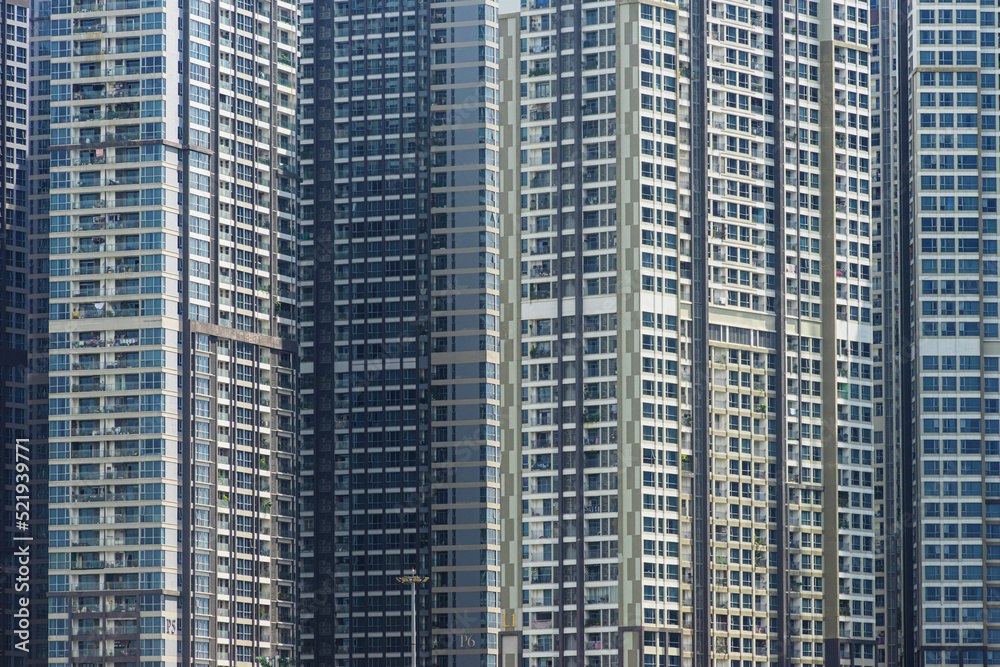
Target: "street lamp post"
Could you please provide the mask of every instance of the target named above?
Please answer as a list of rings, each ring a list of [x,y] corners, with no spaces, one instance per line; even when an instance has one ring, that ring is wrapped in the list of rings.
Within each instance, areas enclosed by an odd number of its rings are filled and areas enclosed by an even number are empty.
[[[409,583],[411,587],[411,595],[412,599],[411,610],[411,622],[412,644],[411,652],[412,662],[412,667],[417,667],[418,663],[417,652],[418,648],[417,635],[417,610],[416,583],[426,583],[430,578],[417,576],[414,568],[409,576],[404,576],[396,577],[397,581],[404,584]]]

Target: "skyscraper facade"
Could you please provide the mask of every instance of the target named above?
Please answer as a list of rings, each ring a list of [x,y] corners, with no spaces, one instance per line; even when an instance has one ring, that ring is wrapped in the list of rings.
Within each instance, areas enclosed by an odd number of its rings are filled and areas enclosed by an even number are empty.
[[[164,0],[13,0],[3,5],[1,349],[4,445],[30,438],[34,593],[30,652],[0,646],[0,659],[35,664],[404,666],[414,655],[424,667],[531,666],[1000,665],[1000,363],[997,241],[996,10],[991,1],[884,4],[845,0],[522,0],[520,11],[498,20],[496,3],[401,0],[190,0],[169,6]],[[4,460],[6,516],[12,517],[13,448]],[[396,576],[427,577],[413,601]],[[4,547],[18,528],[5,518]]]
[[[295,308],[296,93],[297,7],[282,0],[169,4],[159,0],[66,0],[51,4],[43,71],[49,74],[48,106],[49,236],[49,664],[207,665],[261,661],[285,665],[295,658],[295,397],[297,370]]]
[[[851,2],[561,3],[525,0],[519,14],[502,17],[503,136],[504,419],[504,606],[516,625],[502,643],[504,665],[651,665],[876,664],[875,587],[873,368],[869,6]]]
[[[48,433],[48,265],[49,233],[48,114],[49,70],[48,5],[29,3],[28,113],[29,117],[28,146],[28,315],[27,410],[31,476],[30,504],[32,529],[31,560],[35,561],[32,567],[30,587],[33,611],[33,625],[28,657],[28,665],[47,665],[48,600],[46,596],[48,569],[47,539],[48,527],[47,499],[48,461],[47,437]],[[16,518],[12,512],[6,521]]]
[[[3,128],[0,138],[3,178],[0,186],[0,249],[3,265],[0,275],[0,423],[4,449],[2,470],[3,510],[8,519],[3,521],[0,552],[4,553],[0,590],[5,608],[16,599],[17,567],[14,537],[43,536],[42,513],[34,515],[35,522],[19,528],[15,518],[17,496],[30,497],[32,493],[17,493],[17,453],[21,454],[22,480],[44,478],[44,462],[27,442],[29,435],[29,409],[28,404],[30,371],[28,342],[30,231],[28,221],[28,138],[29,8],[27,2],[9,2],[2,7],[1,41],[4,57],[4,79],[0,96],[0,116]],[[32,645],[23,651],[16,649],[13,631],[19,622],[10,611],[2,621],[3,634],[10,639],[0,646],[0,661],[18,667],[29,664]],[[35,596],[25,611],[36,634],[41,632],[45,614],[44,601]],[[30,564],[33,584],[44,574],[44,555],[36,549]],[[33,486],[36,498],[41,494],[37,480]],[[23,447],[17,450],[19,439]]]
[[[0,141],[3,150],[2,217],[3,232],[1,241],[4,259],[4,271],[2,277],[3,326],[0,335],[0,348],[5,368],[11,369],[1,380],[5,405],[14,411],[5,410],[3,417],[5,442],[12,442],[15,437],[26,437],[27,431],[25,372],[27,364],[27,269],[28,247],[27,199],[28,183],[28,4],[9,3],[4,6],[4,32],[2,37],[6,64],[11,68],[10,74],[5,74],[2,101],[4,134]]]
[[[898,197],[882,215],[893,223],[894,242],[886,248],[898,254],[889,266],[898,273],[897,346],[893,377],[899,386],[892,423],[898,425],[890,444],[897,467],[900,529],[896,531],[902,600],[900,651],[907,664],[993,664],[1000,662],[999,589],[993,584],[1000,575],[1000,499],[1000,469],[996,459],[1000,451],[1000,344],[998,340],[997,222],[997,73],[995,28],[998,17],[992,3],[943,5],[915,1],[900,9],[896,26],[909,26],[908,39],[896,45],[896,71],[884,71],[882,80],[895,96],[893,134],[899,161],[883,173],[884,184]]]
[[[904,558],[912,561],[913,520],[904,519],[907,496],[912,491],[912,453],[908,445],[910,429],[910,384],[902,380],[910,365],[908,323],[911,316],[908,237],[909,195],[908,159],[909,133],[905,115],[897,112],[907,95],[907,80],[895,65],[906,60],[907,36],[893,29],[898,20],[897,11],[906,14],[905,4],[895,7],[887,3],[870,6],[872,55],[870,61],[872,117],[871,121],[872,173],[872,231],[873,277],[872,324],[874,440],[876,563],[875,593],[876,659],[879,665],[913,664],[907,657],[912,650],[904,639],[912,632],[902,626],[912,614],[905,611],[912,603],[912,581],[905,578]]]
[[[495,2],[418,2],[414,0],[325,0],[303,4],[302,49],[302,251],[300,255],[302,310],[302,664],[347,666],[402,665],[412,659],[410,613],[416,613],[420,665],[496,665],[499,624],[499,549],[498,56],[497,11]],[[413,570],[430,580],[417,589],[417,612],[395,577]]]
[[[11,3],[4,6],[2,43],[9,71],[5,76],[0,97],[0,116],[3,120],[3,134],[0,138],[4,172],[0,190],[3,205],[0,210],[0,254],[4,259],[3,272],[0,276],[0,356],[3,361],[0,388],[3,404],[3,413],[0,417],[5,442],[12,446],[16,439],[27,438],[28,312],[28,276],[29,236],[27,208],[28,171],[28,8],[26,4]]]

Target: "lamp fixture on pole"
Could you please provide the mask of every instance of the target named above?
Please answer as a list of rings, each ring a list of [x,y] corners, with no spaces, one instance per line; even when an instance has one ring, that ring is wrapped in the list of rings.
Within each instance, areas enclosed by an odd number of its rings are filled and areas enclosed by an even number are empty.
[[[417,652],[418,648],[417,635],[417,610],[416,587],[416,583],[426,583],[430,578],[423,576],[417,576],[414,568],[409,576],[404,576],[396,577],[397,582],[405,584],[409,582],[411,589],[411,596],[412,600],[411,609],[411,633],[412,637],[411,660],[412,667],[417,667]]]

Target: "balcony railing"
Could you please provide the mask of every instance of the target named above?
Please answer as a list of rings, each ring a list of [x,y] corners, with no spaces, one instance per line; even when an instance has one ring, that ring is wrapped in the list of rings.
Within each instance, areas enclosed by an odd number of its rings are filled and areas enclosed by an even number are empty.
[[[132,308],[120,307],[113,309],[107,308],[99,310],[95,309],[83,310],[74,313],[72,319],[95,319],[127,317],[137,317],[141,314],[138,307]]]
[[[114,111],[83,113],[79,113],[67,118],[59,117],[52,120],[51,124],[55,124],[99,121],[104,120],[127,119],[137,118],[141,117],[139,109],[137,109],[126,111]]]
[[[160,7],[166,6],[164,0],[84,0],[74,3],[74,11],[82,13],[100,11],[117,11],[129,9]]]
[[[60,76],[53,76],[52,79],[57,80],[105,77],[124,76],[138,76],[141,72],[140,66],[119,66],[117,67],[104,68],[94,67],[86,67],[76,72],[65,73]]]
[[[96,481],[104,479],[112,480],[129,479],[138,479],[140,475],[139,470],[113,470],[109,471],[77,471],[71,474],[72,481]]]
[[[139,344],[139,338],[113,338],[109,339],[95,338],[73,341],[69,347],[76,348],[93,348],[108,347],[133,346]],[[53,346],[53,349],[60,349],[59,346]]]

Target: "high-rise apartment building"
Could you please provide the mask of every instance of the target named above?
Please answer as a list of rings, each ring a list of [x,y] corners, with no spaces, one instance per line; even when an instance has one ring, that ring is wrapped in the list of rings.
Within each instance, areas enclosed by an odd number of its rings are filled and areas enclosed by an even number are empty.
[[[893,28],[898,21],[897,10],[906,16],[905,4],[895,7],[887,3],[870,6],[872,54],[870,58],[871,98],[872,291],[872,325],[874,440],[876,563],[875,595],[876,663],[890,666],[910,664],[903,623],[908,614],[903,612],[912,602],[912,581],[904,581],[903,558],[912,559],[912,543],[903,539],[903,534],[912,535],[913,521],[904,518],[904,497],[912,487],[911,450],[902,448],[909,434],[909,384],[900,380],[909,370],[909,336],[905,333],[910,313],[909,253],[905,221],[909,214],[907,158],[909,135],[904,116],[897,112],[901,99],[907,96],[907,81],[900,76],[896,63],[907,59],[898,49],[908,41]]]
[[[2,7],[2,42],[5,66],[10,68],[5,74],[0,95],[0,118],[3,124],[0,139],[0,155],[4,172],[0,187],[0,254],[3,258],[3,269],[0,275],[0,380],[0,396],[3,404],[0,419],[4,441],[11,449],[15,440],[27,438],[28,312],[28,259],[29,253],[27,212],[28,166],[28,7],[26,3],[9,3]],[[8,459],[5,454],[5,487],[10,481],[6,477]]]
[[[155,0],[60,0],[51,4],[37,71],[51,76],[47,99],[33,98],[33,104],[48,105],[49,239],[49,664],[128,665],[288,664],[296,659],[295,590],[295,397],[297,371],[295,301],[297,6],[280,0],[192,0],[178,4]]]
[[[10,67],[10,72],[5,74],[1,104],[4,136],[0,137],[3,161],[4,177],[0,188],[3,203],[0,219],[2,234],[0,241],[4,259],[3,273],[0,277],[0,297],[2,301],[2,326],[0,330],[0,349],[5,371],[0,382],[5,407],[2,419],[5,443],[27,435],[26,395],[28,283],[27,279],[28,237],[27,209],[28,173],[28,3],[12,3],[4,4],[2,40],[5,66]]]
[[[493,2],[434,2],[411,0],[322,0],[303,4],[301,87],[302,184],[301,188],[302,406],[302,664],[344,667],[403,665],[412,659],[409,590],[395,578],[412,570],[430,581],[417,587],[418,664],[439,666],[496,665],[499,625],[499,555],[498,50],[497,5]]]
[[[892,163],[883,155],[882,180],[883,272],[892,272],[892,281],[885,280],[886,317],[894,322],[892,355],[886,354],[885,459],[895,467],[887,473],[892,564],[901,609],[896,642],[903,665],[999,664],[1000,652],[1000,528],[1000,343],[998,337],[997,193],[997,12],[992,3],[931,4],[919,0],[899,6],[897,16],[882,15],[897,26],[891,38],[882,31],[883,64],[881,83],[892,105],[882,137],[882,151],[892,151]]]
[[[873,340],[871,184],[872,179],[869,5],[855,2],[564,2],[525,0],[519,14],[502,17],[503,178],[502,255],[504,298],[504,610],[515,626],[502,639],[502,664],[541,666],[839,664],[876,664],[875,585],[879,571],[874,528]]]
[[[522,0],[520,12],[498,20],[496,3],[401,0],[186,0],[12,0],[3,5],[3,166],[0,294],[6,551],[12,549],[13,439],[31,438],[31,652],[0,646],[4,664],[179,665],[243,664],[402,667],[412,659],[410,620],[416,615],[418,663],[426,667],[535,667],[1000,664],[1000,364],[997,245],[997,11],[991,1],[880,3],[840,0]],[[399,575],[420,575],[415,609]]]
[[[5,641],[0,644],[0,662],[17,667],[28,665],[32,647],[21,645],[29,651],[18,650],[14,633],[21,620],[14,617],[18,568],[16,546],[13,537],[40,537],[44,534],[41,510],[33,517],[36,521],[18,525],[16,520],[17,496],[41,496],[37,478],[44,479],[44,464],[27,443],[29,422],[28,398],[30,370],[28,351],[29,274],[28,175],[28,103],[29,9],[27,0],[0,5],[0,39],[4,61],[4,78],[0,95],[0,161],[4,173],[0,186],[0,256],[4,264],[0,271],[0,425],[4,458],[0,467],[0,488],[3,492],[3,528],[0,539],[3,573],[0,577],[0,606],[4,611],[0,629]],[[45,614],[44,599],[35,595],[23,613],[29,615],[28,624],[36,635],[42,632]],[[34,493],[17,493],[17,442],[21,440],[22,481],[35,477]],[[37,583],[44,574],[44,556],[37,547],[29,557],[32,583]]]

